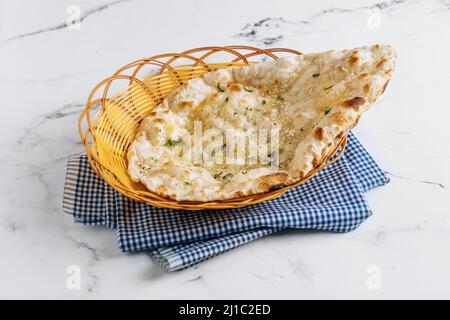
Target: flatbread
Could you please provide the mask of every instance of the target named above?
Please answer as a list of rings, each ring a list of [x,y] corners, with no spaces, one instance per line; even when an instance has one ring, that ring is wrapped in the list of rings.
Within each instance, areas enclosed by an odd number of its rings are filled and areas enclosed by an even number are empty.
[[[246,66],[221,69],[188,81],[173,92],[143,120],[128,151],[128,172],[133,181],[140,182],[153,193],[179,201],[210,201],[228,199],[265,192],[299,181],[322,162],[324,158],[358,122],[362,113],[366,111],[384,91],[393,73],[396,57],[394,49],[388,45],[374,45],[347,50],[307,54]],[[196,121],[201,121],[202,130],[213,129],[247,135],[244,162],[222,163],[203,161],[195,163],[192,149],[185,150],[194,134]],[[278,128],[279,147],[274,151],[271,138],[266,154],[257,148],[257,163],[249,157],[255,141],[262,129],[272,132]],[[205,148],[215,145],[215,155],[221,155],[217,145],[222,143],[224,159],[235,146],[214,138],[204,138],[200,144]]]

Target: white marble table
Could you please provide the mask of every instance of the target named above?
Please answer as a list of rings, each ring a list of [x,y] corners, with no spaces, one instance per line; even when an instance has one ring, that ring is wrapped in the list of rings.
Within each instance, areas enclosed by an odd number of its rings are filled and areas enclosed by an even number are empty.
[[[0,298],[380,298],[450,298],[450,135],[448,127],[450,112],[448,95],[450,88],[450,1],[331,1],[220,1],[157,1],[55,1],[6,1],[0,1],[0,98],[2,109],[0,132]],[[124,254],[119,251],[114,231],[74,224],[62,211],[61,204],[67,156],[83,152],[75,122],[91,87],[127,62],[157,53],[177,51],[209,44],[242,44],[293,47],[308,52],[337,48],[348,48],[371,43],[390,43],[397,49],[399,57],[396,72],[385,94],[363,119],[355,132],[391,177],[391,183],[366,194],[374,215],[354,232],[343,234],[288,232],[256,241],[184,271],[167,274],[146,253]],[[78,265],[81,271],[81,287],[72,291],[67,285],[67,267]],[[66,23],[79,8],[81,13],[81,28],[67,28]]]

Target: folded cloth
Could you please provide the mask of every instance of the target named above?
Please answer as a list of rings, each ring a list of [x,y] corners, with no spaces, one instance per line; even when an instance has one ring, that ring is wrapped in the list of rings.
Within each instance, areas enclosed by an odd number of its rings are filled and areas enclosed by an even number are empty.
[[[85,155],[69,158],[64,194],[63,207],[65,212],[74,216],[75,222],[91,225],[101,225],[116,229],[120,248],[124,252],[150,250],[154,259],[170,272],[188,267],[245,243],[281,230],[291,228],[321,230],[335,232],[348,232],[359,226],[371,213],[364,195],[365,191],[384,184],[390,181],[351,132],[347,147],[342,157],[337,162],[322,170],[309,181],[288,191],[281,197],[255,205],[234,209],[198,211],[188,211],[154,207],[150,205],[127,198],[117,192],[93,172]]]

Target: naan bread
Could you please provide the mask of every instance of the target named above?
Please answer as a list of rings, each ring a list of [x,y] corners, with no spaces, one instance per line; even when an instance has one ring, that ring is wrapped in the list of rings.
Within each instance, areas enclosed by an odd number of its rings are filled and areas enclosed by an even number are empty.
[[[213,201],[266,192],[298,181],[320,164],[323,159],[358,122],[359,118],[384,91],[393,73],[396,57],[394,49],[387,45],[372,45],[349,50],[332,51],[282,58],[278,60],[240,67],[232,67],[211,72],[187,82],[172,93],[143,120],[128,151],[128,171],[132,180],[143,183],[151,192],[179,201]],[[223,131],[227,129],[249,134],[256,133],[261,129],[279,128],[279,149],[270,151],[256,163],[246,158],[245,164],[220,164],[203,161],[197,164],[186,160],[182,147],[194,133],[194,121],[201,121],[203,131],[213,128]],[[217,141],[207,137],[203,142],[204,149]],[[224,153],[228,152],[229,146],[223,143]],[[274,155],[279,166],[273,164]],[[244,156],[250,155],[247,147]]]

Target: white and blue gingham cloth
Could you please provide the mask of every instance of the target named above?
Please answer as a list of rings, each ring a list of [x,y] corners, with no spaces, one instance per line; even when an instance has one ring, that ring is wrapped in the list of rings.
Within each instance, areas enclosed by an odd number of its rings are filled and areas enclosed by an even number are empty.
[[[348,232],[359,226],[371,213],[364,195],[365,191],[384,184],[390,181],[351,132],[347,148],[342,158],[332,165],[322,170],[308,182],[290,190],[279,198],[243,208],[194,212],[153,207],[147,204],[132,200],[118,193],[94,173],[89,164],[85,155],[69,159],[64,194],[63,207],[65,212],[72,215],[77,222],[89,225],[101,225],[116,229],[120,248],[124,252],[150,250],[154,259],[169,271],[183,269],[245,243],[281,230],[291,228],[321,230],[335,232]]]

